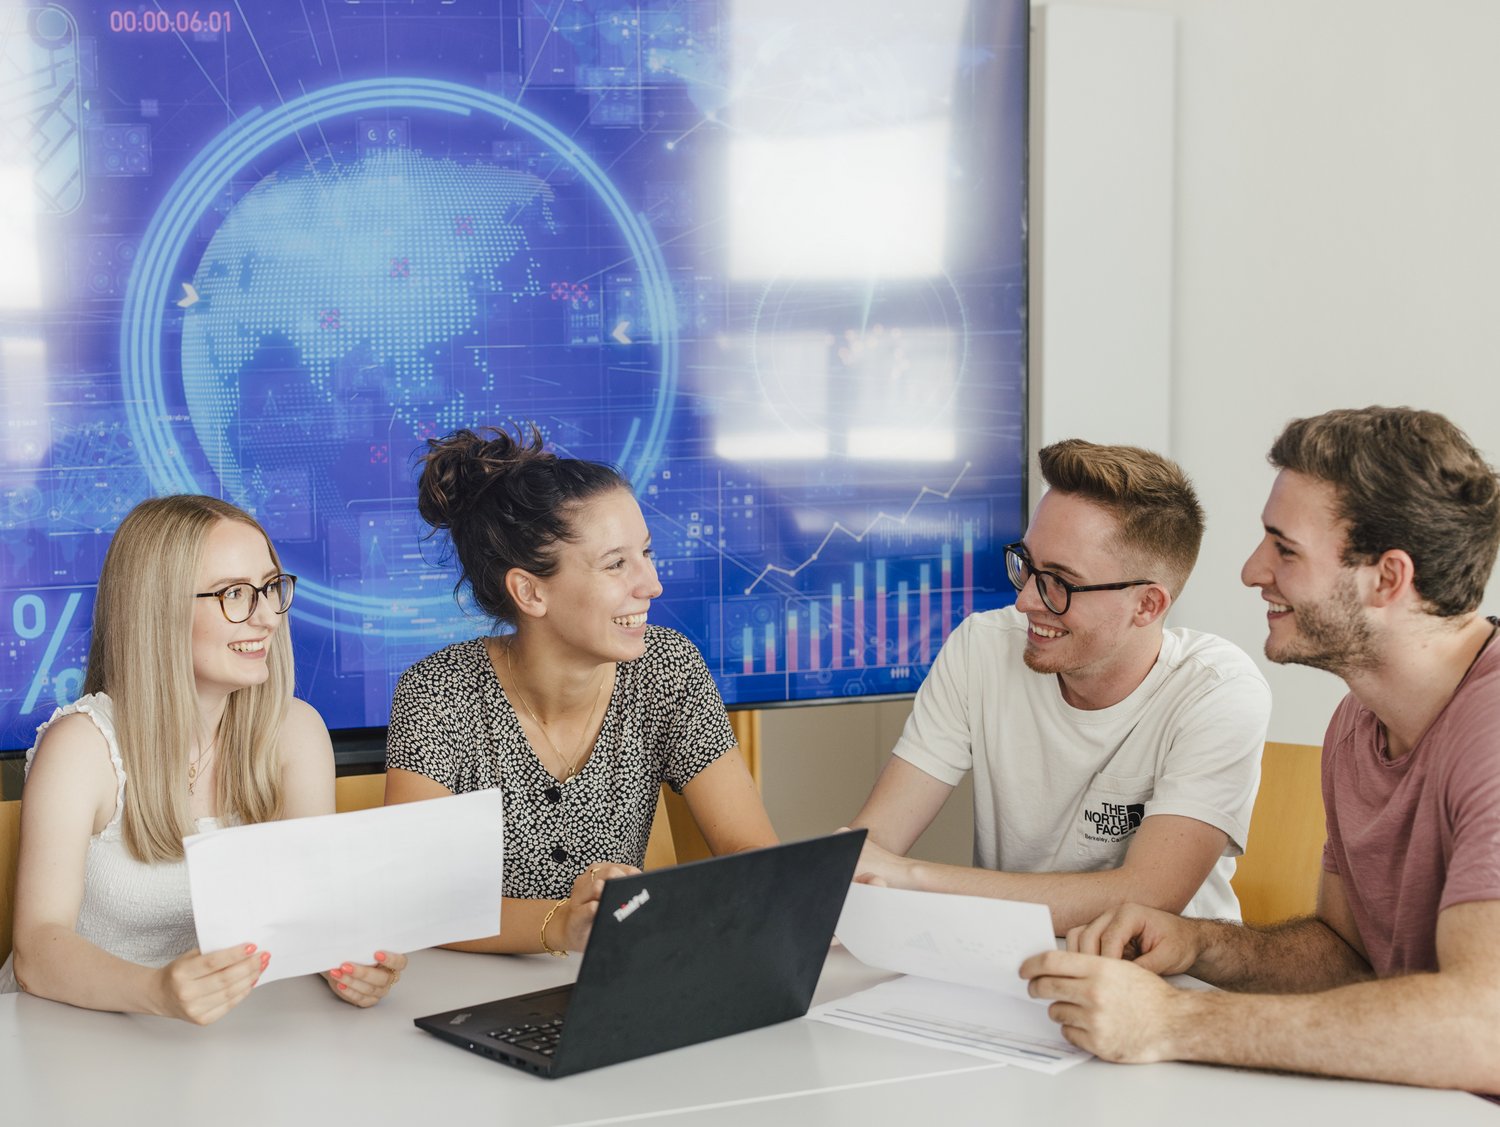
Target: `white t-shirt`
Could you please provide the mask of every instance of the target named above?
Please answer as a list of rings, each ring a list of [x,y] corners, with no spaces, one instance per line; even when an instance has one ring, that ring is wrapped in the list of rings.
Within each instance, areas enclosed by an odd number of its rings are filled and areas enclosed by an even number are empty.
[[[1019,872],[1097,871],[1118,867],[1139,821],[1158,813],[1191,817],[1225,831],[1229,839],[1225,852],[1183,914],[1239,920],[1239,907],[1229,882],[1246,840],[1271,705],[1270,689],[1254,662],[1236,646],[1216,636],[1182,629],[1165,629],[1159,658],[1141,685],[1120,703],[1101,710],[1075,709],[1063,699],[1057,677],[1035,673],[1023,664],[1027,620],[1012,608],[970,615],[945,642],[920,690],[894,754],[943,782],[955,786],[969,769],[975,772],[975,864],[986,869]]]

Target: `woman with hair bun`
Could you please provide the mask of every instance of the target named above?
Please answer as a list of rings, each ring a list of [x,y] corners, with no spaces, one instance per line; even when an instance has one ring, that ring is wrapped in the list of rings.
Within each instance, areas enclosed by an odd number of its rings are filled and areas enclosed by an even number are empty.
[[[397,684],[388,734],[386,804],[501,787],[505,811],[502,930],[494,936],[452,946],[472,951],[565,953],[585,947],[605,879],[639,871],[663,781],[682,794],[711,848],[719,854],[774,844],[776,839],[703,658],[689,640],[671,629],[647,624],[650,602],[661,593],[648,528],[627,482],[612,467],[548,453],[534,426],[528,440],[491,428],[483,435],[466,429],[428,443],[419,485],[419,513],[434,530],[445,530],[473,600],[504,632],[448,646],[409,668]]]
[[[13,958],[0,971],[0,993],[18,989],[88,1009],[159,1014],[203,1025],[216,1020],[246,998],[272,955],[250,943],[204,954],[198,951],[182,838],[219,827],[334,812],[334,767],[328,732],[316,710],[293,696],[293,660],[285,622],[295,586],[261,526],[246,512],[212,496],[178,495],[145,500],[126,515],[110,542],[98,584],[83,696],[43,724],[27,760],[15,902]],[[345,964],[323,976],[339,998],[360,1006],[371,1006],[387,993],[407,961],[402,954],[379,952],[370,966]]]

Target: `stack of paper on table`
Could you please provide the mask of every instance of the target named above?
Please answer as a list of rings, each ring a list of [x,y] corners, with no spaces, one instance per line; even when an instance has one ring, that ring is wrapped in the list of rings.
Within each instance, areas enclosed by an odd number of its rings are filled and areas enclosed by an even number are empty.
[[[813,1008],[808,1016],[822,1021],[1047,1072],[1060,1072],[1092,1055],[1066,1042],[1041,1001],[1030,998],[1017,970],[1026,957],[1055,948],[1050,911],[1043,905],[975,897],[915,892],[854,883],[850,889],[835,935],[861,962],[908,975],[851,996]]]

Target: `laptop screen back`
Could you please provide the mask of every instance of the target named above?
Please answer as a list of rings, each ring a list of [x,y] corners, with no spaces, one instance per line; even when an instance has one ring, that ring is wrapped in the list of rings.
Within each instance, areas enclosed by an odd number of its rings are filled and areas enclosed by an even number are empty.
[[[608,882],[567,1012],[567,1031],[554,1063],[558,1074],[577,1071],[703,1041],[797,1017],[807,1012],[866,834],[856,831],[697,862]]]

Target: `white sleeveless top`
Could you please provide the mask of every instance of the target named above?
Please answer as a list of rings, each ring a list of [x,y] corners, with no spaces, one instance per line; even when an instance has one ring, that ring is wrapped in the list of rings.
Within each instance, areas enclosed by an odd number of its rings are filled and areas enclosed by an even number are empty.
[[[114,816],[100,832],[90,838],[85,858],[83,894],[75,930],[79,935],[104,950],[127,961],[151,967],[164,966],[197,944],[185,861],[146,863],[135,859],[122,839],[122,819],[127,779],[116,738],[109,695],[96,692],[58,710],[38,729],[36,742],[26,755],[26,769],[28,774],[43,732],[60,718],[78,712],[88,715],[106,741],[117,781]],[[16,989],[9,959],[0,971],[0,993]],[[195,821],[199,833],[220,827],[220,819],[208,816]]]

